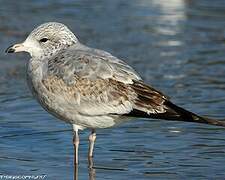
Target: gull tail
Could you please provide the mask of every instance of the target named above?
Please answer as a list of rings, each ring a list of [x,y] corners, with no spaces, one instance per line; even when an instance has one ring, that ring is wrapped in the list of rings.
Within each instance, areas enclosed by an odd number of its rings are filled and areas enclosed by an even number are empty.
[[[176,105],[169,101],[166,101],[165,103],[168,108],[169,108],[168,111],[172,111],[166,115],[168,115],[167,119],[165,116],[166,121],[167,120],[173,120],[182,121],[198,123],[202,123],[212,125],[218,126],[222,126],[225,127],[225,121],[213,119],[197,115],[198,114],[193,113],[182,108]]]
[[[178,121],[182,121],[198,123],[211,124],[209,125],[221,126],[225,127],[225,120],[219,120],[211,119],[206,117],[200,116],[174,104],[170,101],[168,97],[167,97],[159,91],[145,84],[141,81],[134,81],[134,83],[130,85],[132,89],[133,89],[137,96],[134,102],[134,109],[128,114],[127,115],[129,116],[147,118],[161,119],[165,120]]]
[[[128,115],[131,116],[147,118],[150,118],[166,120],[173,121],[182,121],[187,122],[200,123],[212,125],[217,126],[221,126],[225,127],[225,121],[213,119],[201,116],[200,116],[185,109],[176,105],[169,101],[167,101],[163,104],[167,107],[167,111],[163,113],[151,113],[149,114],[143,111],[142,111],[135,109]]]

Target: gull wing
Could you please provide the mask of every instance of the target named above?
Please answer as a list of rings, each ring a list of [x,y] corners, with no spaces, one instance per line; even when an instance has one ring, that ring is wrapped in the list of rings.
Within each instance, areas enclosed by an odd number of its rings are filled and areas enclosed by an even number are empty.
[[[57,98],[61,98],[60,102],[65,105],[67,105],[71,108],[79,106],[79,113],[87,115],[103,115],[107,114],[118,115],[129,114],[134,108],[148,113],[156,113],[165,112],[163,104],[166,97],[161,93],[152,88],[145,86],[140,77],[129,65],[108,53],[100,50],[88,48],[84,46],[78,48],[74,47],[65,51],[63,51],[48,61],[48,75],[44,78],[43,82],[47,89]]]
[[[104,51],[87,47],[83,45],[77,45],[59,53],[54,57],[49,60],[48,65],[48,74],[54,74],[62,78],[66,83],[71,84],[75,83],[75,78],[86,78],[91,80],[102,79],[113,79],[117,81],[122,82],[126,84],[133,83],[133,80],[141,80],[140,76],[136,73],[134,69],[121,60]]]

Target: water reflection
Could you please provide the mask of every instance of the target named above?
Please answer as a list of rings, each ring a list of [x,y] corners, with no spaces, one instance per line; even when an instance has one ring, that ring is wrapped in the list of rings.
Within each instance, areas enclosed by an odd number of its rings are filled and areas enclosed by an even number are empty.
[[[95,180],[96,178],[96,171],[94,167],[94,165],[93,158],[89,157],[88,158],[88,176],[89,178],[87,179],[91,180]],[[77,165],[74,165],[74,180],[79,180],[79,164],[75,164]]]
[[[88,158],[88,162],[89,166],[88,164],[89,172],[89,180],[95,180],[96,174],[96,170],[94,169],[94,165],[93,158],[91,157]]]

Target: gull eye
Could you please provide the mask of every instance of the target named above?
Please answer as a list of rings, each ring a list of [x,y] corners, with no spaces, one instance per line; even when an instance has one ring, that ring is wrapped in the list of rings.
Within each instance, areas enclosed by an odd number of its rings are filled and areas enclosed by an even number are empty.
[[[42,42],[47,42],[48,40],[48,38],[43,38],[38,41]]]

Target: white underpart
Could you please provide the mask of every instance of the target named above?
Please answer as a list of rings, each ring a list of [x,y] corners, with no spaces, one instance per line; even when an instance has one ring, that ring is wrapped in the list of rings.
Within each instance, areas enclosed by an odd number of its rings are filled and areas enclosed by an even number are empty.
[[[86,128],[84,127],[79,125],[73,124],[72,123],[73,129],[74,132],[78,132],[78,130],[82,130]]]

